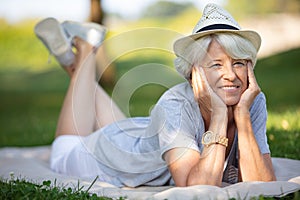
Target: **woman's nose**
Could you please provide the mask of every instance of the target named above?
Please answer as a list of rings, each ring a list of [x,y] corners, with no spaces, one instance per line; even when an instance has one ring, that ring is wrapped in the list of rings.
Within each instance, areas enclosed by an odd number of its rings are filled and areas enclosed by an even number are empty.
[[[229,63],[222,69],[224,69],[223,76],[224,79],[231,81],[235,80],[236,76],[236,74],[231,63]]]

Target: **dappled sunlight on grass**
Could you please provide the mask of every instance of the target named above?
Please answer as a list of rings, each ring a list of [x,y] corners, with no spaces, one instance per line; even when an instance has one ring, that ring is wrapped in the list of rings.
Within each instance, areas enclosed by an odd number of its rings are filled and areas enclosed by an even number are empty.
[[[287,110],[283,112],[275,112],[269,111],[268,114],[268,119],[267,128],[269,129],[273,129],[289,131],[295,131],[300,130],[300,107],[296,108]]]
[[[300,159],[300,107],[288,110],[283,112],[269,112],[268,115],[267,130],[267,134],[272,154],[272,156],[277,157],[285,157],[289,158]]]

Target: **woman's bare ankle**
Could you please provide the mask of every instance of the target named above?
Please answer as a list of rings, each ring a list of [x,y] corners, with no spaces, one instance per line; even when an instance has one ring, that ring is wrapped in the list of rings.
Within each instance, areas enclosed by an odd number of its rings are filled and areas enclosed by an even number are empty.
[[[69,76],[71,78],[72,78],[77,70],[78,72],[80,68],[83,63],[89,56],[95,56],[95,51],[94,47],[87,42],[81,39],[82,38],[75,37],[73,40],[73,44],[76,49],[75,58],[74,62],[69,66],[62,66]]]

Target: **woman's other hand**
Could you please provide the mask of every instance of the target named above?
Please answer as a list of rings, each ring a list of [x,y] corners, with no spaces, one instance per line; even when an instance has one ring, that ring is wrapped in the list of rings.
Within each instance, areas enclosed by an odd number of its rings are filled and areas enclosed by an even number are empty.
[[[240,112],[244,113],[245,112],[249,112],[250,107],[252,104],[255,98],[261,91],[260,87],[259,87],[255,77],[253,69],[252,64],[249,60],[247,63],[248,73],[248,83],[249,81],[248,87],[243,93],[238,103],[234,106],[233,107],[234,113]]]
[[[192,70],[192,75],[191,84],[193,89],[194,95],[199,105],[202,115],[210,118],[212,114],[222,112],[225,110],[227,111],[227,107],[225,103],[222,100],[210,87],[205,75],[204,71],[202,67],[194,66]]]

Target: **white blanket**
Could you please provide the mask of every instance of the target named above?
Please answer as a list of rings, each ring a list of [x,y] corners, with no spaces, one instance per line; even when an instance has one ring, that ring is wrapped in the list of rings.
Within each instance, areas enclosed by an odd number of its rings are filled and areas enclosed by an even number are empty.
[[[300,161],[281,158],[272,158],[277,180],[276,182],[246,182],[230,185],[222,188],[213,186],[201,185],[186,187],[172,187],[170,186],[158,187],[118,188],[112,185],[98,181],[97,180],[90,190],[91,192],[101,196],[106,196],[116,198],[121,197],[126,197],[129,199],[166,199],[170,200],[175,199],[227,199],[231,198],[242,199],[249,199],[252,197],[261,195],[268,196],[280,197],[300,190]],[[93,180],[87,180],[76,177],[67,176],[56,173],[50,170],[48,161],[50,154],[50,146],[43,146],[39,147],[19,148],[0,148],[0,176],[5,179],[10,179],[12,174],[16,178],[23,178],[35,183],[41,183],[45,180],[51,180],[52,184],[56,180],[57,185],[76,188],[79,184],[87,189],[91,184]]]

